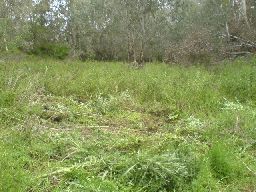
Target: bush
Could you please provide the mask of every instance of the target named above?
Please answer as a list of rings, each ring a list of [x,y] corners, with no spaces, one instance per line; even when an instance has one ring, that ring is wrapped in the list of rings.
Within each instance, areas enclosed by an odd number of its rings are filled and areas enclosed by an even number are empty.
[[[70,49],[69,48],[67,45],[60,43],[41,43],[38,45],[34,46],[34,48],[29,52],[36,55],[44,56],[48,56],[59,59],[65,59],[69,54]]]
[[[216,41],[216,40],[212,38],[212,35],[210,31],[204,29],[200,31],[196,30],[192,30],[190,34],[186,37],[184,39],[182,42],[173,44],[167,49],[165,56],[165,60],[166,62],[179,63],[187,64],[188,63],[202,63],[207,64],[217,55],[214,55],[215,50],[220,48],[219,47],[217,48],[214,42]]]
[[[126,160],[119,164],[119,163],[115,166],[111,168],[116,178],[117,177],[121,177],[122,181],[125,185],[129,184],[131,186],[140,188],[146,191],[152,192],[157,191],[172,191],[180,188],[187,180],[189,176],[188,168],[184,160],[180,159],[176,154],[166,153],[168,154],[163,154],[155,156],[149,156],[149,154],[145,154],[137,156],[137,157]],[[112,166],[110,164],[108,167]]]

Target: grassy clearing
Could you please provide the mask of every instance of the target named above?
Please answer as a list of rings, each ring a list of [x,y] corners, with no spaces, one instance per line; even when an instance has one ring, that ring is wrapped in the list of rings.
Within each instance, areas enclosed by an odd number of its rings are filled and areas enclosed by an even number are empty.
[[[0,152],[0,191],[139,191],[256,191],[256,184],[256,61],[238,61],[208,68],[168,66],[163,64],[149,64],[141,70],[135,70],[121,63],[71,62],[32,58],[20,61],[4,62],[0,63],[0,125],[1,129]]]

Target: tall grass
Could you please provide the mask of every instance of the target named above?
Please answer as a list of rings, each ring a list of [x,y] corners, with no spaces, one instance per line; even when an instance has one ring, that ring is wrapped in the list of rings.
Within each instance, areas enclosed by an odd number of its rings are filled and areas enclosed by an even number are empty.
[[[1,191],[251,191],[256,190],[255,134],[256,118],[256,67],[255,60],[229,62],[207,68],[203,66],[186,67],[180,66],[170,66],[160,63],[149,63],[142,69],[134,69],[123,63],[113,63],[62,61],[30,57],[24,60],[0,63],[0,131],[1,135],[0,186]]]

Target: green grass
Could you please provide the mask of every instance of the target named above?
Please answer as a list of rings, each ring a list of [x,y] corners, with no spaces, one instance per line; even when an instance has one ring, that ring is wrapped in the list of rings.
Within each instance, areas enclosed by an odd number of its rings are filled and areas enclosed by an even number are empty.
[[[142,69],[136,70],[123,63],[61,61],[30,57],[12,61],[4,60],[0,63],[0,165],[0,191],[100,191],[104,192],[121,191],[163,191],[256,191],[256,60],[228,62],[207,68],[202,66],[186,67],[161,64],[148,64]]]

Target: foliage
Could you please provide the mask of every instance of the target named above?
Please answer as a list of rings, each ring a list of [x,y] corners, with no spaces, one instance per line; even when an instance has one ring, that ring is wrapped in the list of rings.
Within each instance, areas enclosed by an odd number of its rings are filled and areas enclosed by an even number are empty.
[[[243,55],[254,54],[256,50],[255,40],[256,28],[256,5],[254,0],[220,0],[216,1],[210,0],[128,0],[96,0],[92,1],[78,0],[42,0],[38,1],[24,0],[1,0],[0,5],[0,49],[7,52],[19,48],[26,51],[33,46],[36,54],[49,55],[58,58],[63,58],[67,52],[66,44],[71,50],[71,56],[85,60],[89,59],[113,61],[125,61],[142,63],[152,61],[159,61],[195,63],[203,63],[207,64],[214,61]]]
[[[66,58],[69,54],[70,49],[69,49],[67,45],[58,43],[51,43],[43,42],[45,43],[40,43],[40,44],[35,46],[30,52],[33,54],[41,56],[47,56],[58,59],[62,59],[62,60]]]
[[[207,68],[203,66],[169,66],[165,64],[150,63],[138,70],[121,63],[61,61],[31,56],[23,59],[4,61],[0,66],[0,124],[1,130],[0,155],[0,191],[133,191],[254,191],[256,170],[255,157],[255,125],[256,119],[254,90],[255,78],[248,77],[245,73],[255,74],[255,60],[229,62]]]

